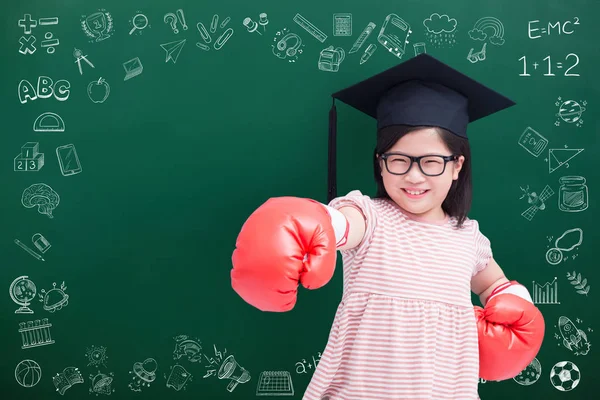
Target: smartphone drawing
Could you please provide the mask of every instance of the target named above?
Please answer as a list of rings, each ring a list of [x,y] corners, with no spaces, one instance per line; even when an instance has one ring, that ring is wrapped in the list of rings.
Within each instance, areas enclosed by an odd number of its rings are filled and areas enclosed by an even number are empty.
[[[69,144],[57,147],[56,152],[59,163],[60,168],[63,176],[68,176],[77,174],[81,172],[82,168],[74,145],[72,144]]]
[[[405,46],[408,40],[408,36],[412,32],[409,25],[396,14],[389,14],[382,25],[382,27],[378,36],[378,40],[386,49],[400,59],[405,54]]]

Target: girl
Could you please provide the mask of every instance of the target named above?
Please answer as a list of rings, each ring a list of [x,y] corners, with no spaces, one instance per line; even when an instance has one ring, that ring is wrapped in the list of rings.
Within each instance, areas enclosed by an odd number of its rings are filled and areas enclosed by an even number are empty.
[[[335,94],[337,98],[377,119],[378,131],[373,161],[377,193],[373,199],[355,190],[324,205],[313,200],[290,197],[271,198],[251,215],[242,228],[233,254],[232,287],[247,302],[264,311],[286,311],[294,307],[298,282],[311,289],[323,286],[332,277],[337,249],[343,254],[343,293],[324,352],[304,395],[303,400],[436,399],[477,399],[478,378],[501,380],[514,377],[533,360],[540,348],[544,332],[544,321],[525,287],[508,279],[493,258],[489,240],[481,233],[477,221],[467,218],[471,202],[471,164],[466,129],[468,123],[506,108],[514,103],[426,54],[422,54],[391,69]],[[330,163],[330,197],[335,197],[335,165]],[[335,146],[335,103],[331,115],[330,145]],[[477,294],[485,308],[472,306],[471,291]]]

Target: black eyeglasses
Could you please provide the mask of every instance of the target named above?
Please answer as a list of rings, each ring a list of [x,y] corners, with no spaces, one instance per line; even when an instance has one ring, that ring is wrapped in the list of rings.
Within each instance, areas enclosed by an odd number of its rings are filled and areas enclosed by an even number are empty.
[[[383,159],[387,170],[390,174],[399,175],[403,175],[409,172],[414,162],[417,162],[422,173],[427,176],[437,176],[441,175],[445,172],[446,164],[450,161],[454,161],[458,159],[458,156],[454,155],[447,156],[439,155],[428,155],[416,157],[396,152],[389,153],[385,153],[380,156],[380,159]]]

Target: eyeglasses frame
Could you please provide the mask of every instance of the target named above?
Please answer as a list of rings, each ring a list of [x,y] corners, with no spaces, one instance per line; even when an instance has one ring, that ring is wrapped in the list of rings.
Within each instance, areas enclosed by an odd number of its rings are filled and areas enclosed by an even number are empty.
[[[388,152],[390,153],[385,153],[379,156],[379,158],[384,160],[384,163],[388,172],[393,175],[404,175],[408,173],[412,169],[413,163],[417,163],[420,171],[426,176],[434,177],[444,174],[446,167],[447,163],[451,161],[455,161],[458,159],[458,155],[453,155],[447,156],[436,154],[430,154],[422,156],[411,156],[403,153],[397,152]],[[440,157],[444,160],[444,164],[443,169],[441,173],[435,175],[431,175],[424,172],[420,162],[421,159],[431,156],[435,156]],[[389,169],[387,161],[388,157],[392,156],[397,155],[403,156],[409,158],[411,162],[406,172],[400,174],[391,172]]]

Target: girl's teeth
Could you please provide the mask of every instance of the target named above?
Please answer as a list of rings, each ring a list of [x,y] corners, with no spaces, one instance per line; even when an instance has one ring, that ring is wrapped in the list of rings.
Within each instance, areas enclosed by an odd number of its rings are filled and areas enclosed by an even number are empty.
[[[417,192],[406,190],[409,194],[414,195],[419,195],[425,192],[426,191],[421,191]]]

